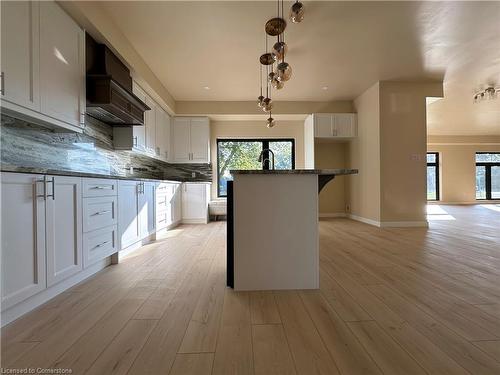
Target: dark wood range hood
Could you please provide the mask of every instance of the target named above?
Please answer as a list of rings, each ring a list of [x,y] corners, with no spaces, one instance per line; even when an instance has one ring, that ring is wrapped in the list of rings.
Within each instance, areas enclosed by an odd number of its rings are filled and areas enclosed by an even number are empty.
[[[120,61],[106,45],[97,43],[89,34],[86,34],[86,113],[90,116],[110,125],[115,126],[131,126],[144,125],[144,112],[151,109],[148,106],[132,93],[132,80],[129,69]]]

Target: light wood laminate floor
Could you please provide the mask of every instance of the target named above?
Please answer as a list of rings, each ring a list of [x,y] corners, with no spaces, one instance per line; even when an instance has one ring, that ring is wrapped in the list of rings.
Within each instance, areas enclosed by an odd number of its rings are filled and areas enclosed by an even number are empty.
[[[225,222],[196,226],[181,226],[156,243],[146,246],[116,266],[112,266],[2,329],[2,366],[13,368],[71,368],[74,374],[186,375],[223,374],[232,375],[355,374],[500,374],[500,206],[472,207],[441,206],[446,212],[433,215],[430,229],[381,229],[345,219],[324,220],[320,224],[321,263],[321,289],[313,291],[237,292],[225,288]]]

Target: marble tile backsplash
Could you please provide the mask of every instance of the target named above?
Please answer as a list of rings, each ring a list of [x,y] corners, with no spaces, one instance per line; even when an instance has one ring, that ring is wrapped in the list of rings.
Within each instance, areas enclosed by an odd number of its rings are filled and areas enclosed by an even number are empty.
[[[1,119],[0,137],[1,139],[0,148],[1,167],[2,171],[17,171],[38,173],[63,172],[73,173],[92,174],[115,177],[145,178],[171,180],[212,182],[211,164],[172,164],[161,161],[141,153],[133,151],[114,150],[112,146],[112,128],[87,117],[85,130],[82,134],[69,132],[65,133],[33,124],[2,114]]]

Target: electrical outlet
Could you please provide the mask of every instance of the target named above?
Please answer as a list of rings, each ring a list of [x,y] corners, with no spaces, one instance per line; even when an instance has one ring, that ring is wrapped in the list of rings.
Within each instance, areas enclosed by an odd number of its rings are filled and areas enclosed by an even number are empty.
[[[191,178],[196,178],[196,172],[192,172],[191,176],[193,177]]]
[[[130,166],[129,169],[129,173],[132,174],[134,173],[134,169],[133,166]]]

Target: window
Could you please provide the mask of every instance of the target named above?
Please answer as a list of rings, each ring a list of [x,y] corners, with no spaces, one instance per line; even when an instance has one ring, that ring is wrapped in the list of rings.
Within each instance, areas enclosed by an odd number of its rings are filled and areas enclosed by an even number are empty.
[[[430,152],[432,153],[427,153],[427,200],[436,201],[440,199],[439,196],[439,153],[435,152]]]
[[[500,199],[500,153],[476,153],[476,200],[485,200]]]
[[[293,139],[217,139],[217,166],[218,196],[223,197],[227,196],[227,181],[232,179],[230,174],[230,170],[235,169],[270,169],[271,165],[269,152],[265,152],[263,156],[264,163],[259,162],[258,159],[261,152],[266,149],[273,150],[275,157],[275,169],[295,169],[295,143]]]

